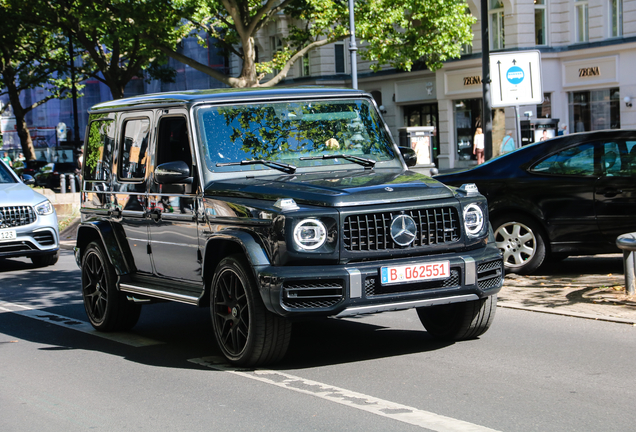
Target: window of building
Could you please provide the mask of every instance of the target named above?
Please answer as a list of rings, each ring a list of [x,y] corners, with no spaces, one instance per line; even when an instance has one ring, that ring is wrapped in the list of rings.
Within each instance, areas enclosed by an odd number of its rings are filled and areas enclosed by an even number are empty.
[[[346,73],[345,66],[345,62],[344,43],[337,43],[334,45],[335,49],[335,73],[339,74]]]
[[[537,118],[551,118],[551,93],[544,93],[544,99],[542,104],[536,106]]]
[[[535,45],[547,45],[547,23],[546,4],[546,0],[534,0],[534,4],[535,8],[534,10],[535,18]]]
[[[311,75],[310,70],[310,65],[311,67],[309,53],[307,53],[302,56],[302,58],[300,62],[300,76],[306,77]]]
[[[620,129],[620,97],[619,88],[606,89],[586,91],[572,92],[568,92],[569,110],[569,122],[574,132],[590,131],[608,129]]]
[[[490,0],[490,8],[489,12],[490,18],[490,32],[491,36],[490,41],[490,49],[495,50],[505,49],[504,15],[504,6],[502,0]]]
[[[587,42],[589,39],[589,27],[588,4],[588,0],[575,0],[575,42]]]
[[[619,37],[623,35],[623,0],[610,0],[610,37]]]
[[[272,58],[273,60],[276,55],[277,52],[282,50],[282,40],[278,37],[274,36],[270,36],[270,50]],[[280,70],[276,68],[273,69],[273,74],[276,75],[280,72]]]

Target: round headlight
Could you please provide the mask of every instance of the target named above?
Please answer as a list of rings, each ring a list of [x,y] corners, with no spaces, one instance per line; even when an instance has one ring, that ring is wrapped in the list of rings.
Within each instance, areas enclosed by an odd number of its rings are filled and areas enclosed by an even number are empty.
[[[294,230],[294,242],[301,248],[307,250],[313,250],[322,246],[325,242],[327,238],[327,231],[325,225],[320,221],[316,219],[306,219],[297,224]]]
[[[470,204],[465,207],[463,212],[465,229],[467,234],[472,237],[477,236],[482,230],[484,226],[484,217],[482,209],[478,205],[474,204]]]

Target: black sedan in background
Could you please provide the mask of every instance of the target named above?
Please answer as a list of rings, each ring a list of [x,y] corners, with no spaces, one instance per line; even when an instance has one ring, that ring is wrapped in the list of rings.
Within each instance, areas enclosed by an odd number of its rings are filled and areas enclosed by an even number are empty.
[[[57,162],[53,163],[49,163],[39,169],[40,170],[34,174],[35,182],[36,186],[42,186],[51,189],[60,189],[60,177],[64,175],[65,176],[72,174],[76,177],[79,172],[78,168],[74,163],[66,162]],[[79,180],[75,178],[76,186],[79,186]],[[68,181],[66,185],[69,185]],[[67,186],[68,189],[71,186]]]
[[[547,263],[563,259],[570,255],[583,255],[621,252],[614,243],[620,234],[636,231],[636,130],[606,130],[572,134],[529,145],[491,160],[468,171],[439,175],[434,178],[448,185],[457,186],[467,183],[475,183],[481,193],[487,197],[492,225],[498,247],[503,251],[505,267],[509,271],[524,274],[530,273]]]

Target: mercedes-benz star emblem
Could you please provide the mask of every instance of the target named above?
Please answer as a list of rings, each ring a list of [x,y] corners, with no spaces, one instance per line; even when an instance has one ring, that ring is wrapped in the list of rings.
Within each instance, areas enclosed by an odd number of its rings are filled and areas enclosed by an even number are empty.
[[[407,246],[415,240],[417,233],[417,226],[413,218],[407,215],[399,215],[393,219],[391,226],[391,236],[398,246]]]
[[[393,191],[393,188],[389,187],[385,187],[385,190],[389,192]]]

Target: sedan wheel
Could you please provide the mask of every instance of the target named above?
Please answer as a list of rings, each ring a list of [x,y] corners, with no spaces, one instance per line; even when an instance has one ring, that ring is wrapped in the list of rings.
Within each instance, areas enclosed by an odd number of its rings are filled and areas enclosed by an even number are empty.
[[[530,218],[519,215],[510,217],[505,220],[498,220],[493,225],[497,227],[495,231],[495,239],[497,247],[501,250],[504,256],[504,263],[506,270],[516,273],[525,274],[533,272],[544,263],[546,250],[544,238],[539,227]]]

